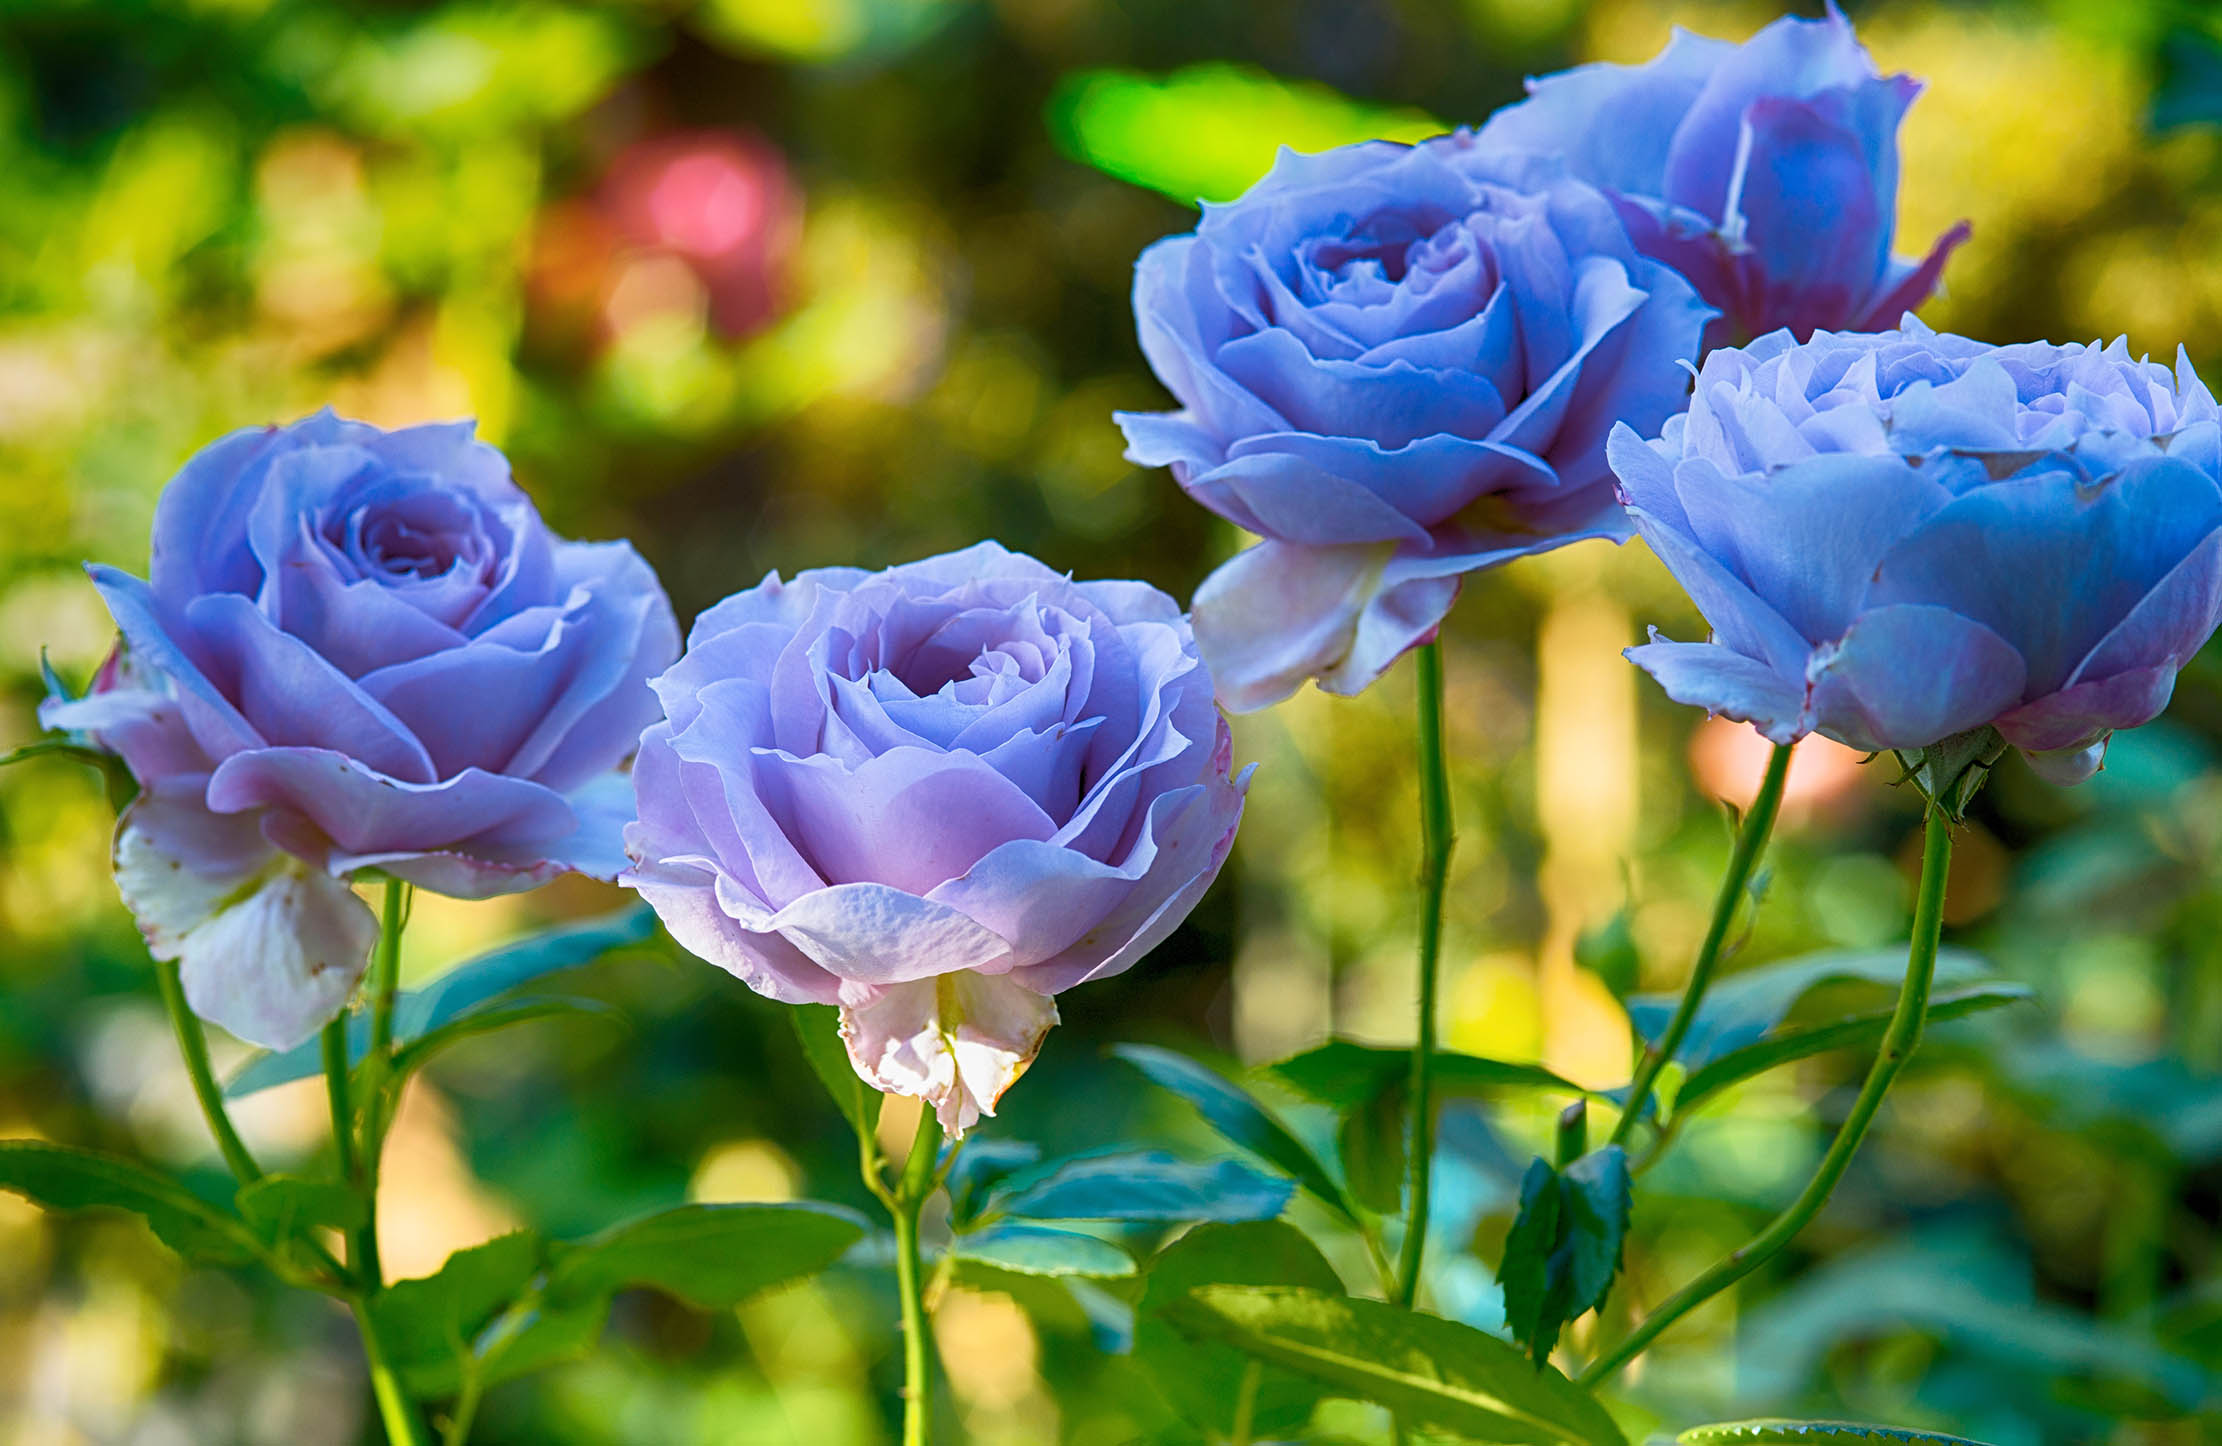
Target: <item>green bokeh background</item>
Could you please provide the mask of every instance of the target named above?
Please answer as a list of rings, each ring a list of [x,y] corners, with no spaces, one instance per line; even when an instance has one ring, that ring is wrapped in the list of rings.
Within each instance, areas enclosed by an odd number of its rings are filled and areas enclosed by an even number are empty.
[[[325,405],[387,424],[474,414],[565,533],[635,538],[686,616],[773,568],[890,563],[992,536],[1084,575],[1142,576],[1183,597],[1240,539],[1121,454],[1111,410],[1164,404],[1136,351],[1126,293],[1136,252],[1255,177],[1281,142],[1308,148],[1480,119],[1537,69],[1651,54],[1672,22],[1741,37],[1784,7],[1726,0],[495,0],[12,0],[0,20],[0,746],[32,737],[39,648],[81,678],[109,643],[79,560],[140,567],[160,485],[205,440]],[[2222,1432],[2222,673],[2211,651],[2186,672],[2167,718],[2116,742],[2105,774],[2062,793],[2007,765],[1976,809],[1952,879],[1954,936],[2039,992],[2037,1005],[1935,1030],[1828,1214],[1782,1261],[1678,1329],[1627,1382],[1631,1425],[1801,1412],[1932,1425],[2007,1445],[2211,1442]],[[1728,848],[1717,797],[1748,798],[1764,757],[1747,733],[1673,707],[1615,655],[1647,622],[1692,637],[1696,618],[1643,550],[1589,545],[1473,581],[1448,633],[1459,830],[1444,995],[1450,1043],[1617,1083],[1626,1045],[1606,977],[1678,984]],[[1927,79],[1905,133],[1901,250],[1974,220],[1929,321],[1995,340],[2112,338],[2222,374],[2222,28],[2199,0],[1880,0],[1854,10],[1881,63]],[[569,1235],[681,1199],[864,1198],[841,1121],[801,1063],[779,1009],[667,945],[604,961],[575,979],[632,1023],[543,1024],[445,1056],[404,1107],[386,1177],[388,1259],[405,1274],[518,1223]],[[1263,764],[1234,862],[1192,922],[1140,969],[1065,997],[1063,1025],[987,1133],[1071,1150],[1147,1140],[1210,1153],[1191,1118],[1102,1054],[1109,1041],[1144,1038],[1255,1064],[1340,1032],[1392,1045],[1408,1038],[1414,833],[1406,675],[1354,701],[1306,696],[1237,725],[1237,756]],[[374,1439],[345,1315],[252,1277],[184,1267],[132,1222],[50,1218],[0,1195],[0,1440],[22,1446],[345,1443]],[[137,1152],[212,1182],[221,1174],[183,1087],[140,944],[105,875],[108,805],[91,774],[47,760],[0,773],[0,1131]],[[871,1271],[843,1271],[716,1317],[647,1294],[622,1299],[599,1354],[490,1395],[476,1439],[491,1443],[870,1443],[889,1440],[897,1373],[892,1290]],[[938,1306],[952,1430],[983,1443],[1191,1440],[1132,1361],[1098,1351],[1081,1305],[1053,1288],[1010,1295],[959,1280]],[[1647,1180],[1617,1312],[1659,1299],[1788,1198],[1861,1067],[1833,1056],[1744,1087]],[[1759,921],[1738,962],[1894,942],[1907,924],[1917,810],[1886,769],[1816,742],[1799,759]],[[625,226],[617,193],[647,143],[747,156],[716,202],[758,219],[770,271],[707,272]],[[1439,1289],[1482,1324],[1519,1171],[1549,1122],[1514,1107],[1458,1117],[1455,1209],[1478,1224]],[[613,891],[570,882],[517,901],[419,904],[406,967],[423,979],[479,945],[618,902]],[[324,1139],[311,1081],[243,1107],[241,1127],[269,1160],[311,1159]],[[735,326],[720,289],[763,284],[776,304]],[[1355,1408],[1321,1418],[1341,1439],[1384,1439]]]

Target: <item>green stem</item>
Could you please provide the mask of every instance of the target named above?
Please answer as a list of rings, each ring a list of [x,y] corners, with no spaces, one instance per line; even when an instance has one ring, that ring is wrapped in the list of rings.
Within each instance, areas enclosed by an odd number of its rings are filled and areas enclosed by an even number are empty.
[[[263,1172],[235,1130],[223,1102],[222,1093],[213,1076],[203,1027],[186,1002],[176,960],[158,960],[155,965],[158,985],[200,1108],[227,1166],[243,1186],[261,1179]]]
[[[380,937],[370,973],[371,1035],[364,1066],[365,1090],[360,1150],[354,1154],[351,1180],[365,1201],[364,1224],[350,1234],[350,1262],[359,1291],[352,1304],[361,1335],[373,1393],[391,1446],[431,1446],[423,1422],[390,1365],[369,1302],[384,1289],[376,1226],[379,1165],[389,1113],[386,1097],[401,938],[408,902],[407,885],[399,880],[386,881]],[[348,1107],[348,1070],[343,1021],[326,1034],[324,1048],[328,1092],[333,1102],[335,1140],[350,1135],[353,1113]],[[349,1145],[339,1145],[342,1162],[349,1162]]]
[[[347,1032],[347,1015],[343,1012],[324,1027],[321,1037],[321,1050],[338,1172],[343,1181],[359,1190],[353,1114],[350,1101]]]
[[[933,1407],[931,1340],[925,1308],[919,1230],[921,1208],[933,1189],[942,1134],[934,1109],[929,1105],[923,1109],[910,1154],[889,1203],[897,1245],[897,1269],[904,1347],[905,1370],[903,1446],[928,1446]]]
[[[382,1341],[376,1329],[366,1298],[358,1297],[351,1303],[361,1336],[373,1394],[389,1443],[393,1446],[433,1446],[422,1421],[387,1359]]]
[[[1683,1315],[1746,1276],[1777,1254],[1821,1211],[1849,1165],[1892,1084],[1921,1039],[1936,962],[1952,843],[1947,818],[1932,805],[1926,817],[1924,852],[1906,975],[1895,1009],[1873,1065],[1847,1117],[1808,1185],[1754,1240],[1729,1255],[1670,1298],[1580,1375],[1579,1384],[1592,1390],[1626,1364]]]
[[[357,1171],[367,1208],[365,1224],[355,1233],[353,1263],[367,1292],[374,1293],[383,1287],[376,1223],[376,1206],[384,1138],[391,1115],[389,1084],[395,1002],[398,991],[399,956],[408,903],[408,884],[391,878],[385,883],[380,934],[370,973],[370,1039],[362,1067],[366,1084]]]
[[[408,885],[399,879],[388,879],[385,884],[379,946],[373,962],[371,985],[371,1032],[368,1055],[382,1062],[391,1053],[393,1034],[393,1015],[398,982],[401,936],[405,924],[408,902]]]
[[[1262,1380],[1262,1364],[1253,1358],[1246,1365],[1238,1387],[1229,1446],[1252,1446],[1256,1403]]]
[[[1432,1084],[1443,904],[1454,840],[1443,727],[1443,664],[1440,640],[1431,640],[1416,651],[1418,743],[1422,848],[1421,903],[1418,967],[1418,1021],[1410,1068],[1406,1153],[1408,1211],[1398,1276],[1397,1302],[1409,1308],[1416,1299],[1428,1228],[1434,1131]]]
[[[1708,927],[1680,1003],[1661,1036],[1646,1047],[1629,1090],[1626,1106],[1609,1141],[1624,1147],[1642,1115],[1662,1067],[1675,1056],[1693,1023],[1719,963],[1722,949],[1753,872],[1764,850],[1778,813],[1793,746],[1776,745],[1758,793],[1742,821]]]

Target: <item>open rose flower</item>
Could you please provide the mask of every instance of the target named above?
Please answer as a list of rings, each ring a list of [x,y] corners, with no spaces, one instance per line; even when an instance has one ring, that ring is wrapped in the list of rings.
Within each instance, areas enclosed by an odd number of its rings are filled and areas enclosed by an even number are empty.
[[[635,866],[622,880],[642,893],[681,944],[774,1000],[838,1004],[852,1064],[877,1089],[926,1098],[953,1135],[971,1126],[1031,1062],[1057,1016],[1055,993],[1129,968],[1179,925],[1215,876],[1231,844],[1248,780],[1229,779],[1230,736],[1178,605],[1141,582],[1076,583],[1029,558],[988,544],[876,573],[828,568],[765,581],[708,609],[694,624],[684,658],[654,682],[667,716],[643,735],[635,777],[640,816],[625,835]]]
[[[148,581],[99,565],[88,569],[123,635],[120,651],[86,699],[49,702],[41,720],[85,736],[123,757],[141,791],[118,824],[117,883],[159,958],[176,958],[192,1008],[244,1039],[277,1049],[301,1042],[344,1007],[367,961],[377,924],[345,879],[371,868],[451,896],[478,897],[526,889],[571,869],[609,879],[623,866],[620,832],[631,806],[622,766],[657,707],[646,680],[677,655],[677,626],[654,574],[626,543],[570,543],[549,533],[500,454],[461,423],[385,431],[324,412],[291,426],[242,430],[203,449],[166,488],[157,507]]]
[[[1308,677],[1335,693],[1358,693],[1406,650],[1430,637],[1453,603],[1462,574],[1582,538],[1627,536],[1603,452],[1615,420],[1653,430],[1681,405],[1708,309],[1682,277],[1634,250],[1609,200],[1542,157],[1503,154],[1460,133],[1415,147],[1373,142],[1308,156],[1283,150],[1271,173],[1233,204],[1207,206],[1195,233],[1156,242],[1139,260],[1133,302],[1145,355],[1182,410],[1119,415],[1132,461],[1169,467],[1192,498],[1263,540],[1208,577],[1194,599],[1196,636],[1229,708],[1252,710],[1287,696]]]
[[[1706,644],[1655,640],[1629,652],[1677,700],[1750,722],[1779,744],[1815,731],[1863,750],[1915,750],[1988,727],[2054,781],[2076,782],[2098,768],[2110,732],[2148,722],[2168,703],[2177,672],[2222,620],[2222,412],[2185,359],[2172,370],[2129,357],[2126,346],[1993,345],[1933,332],[1908,317],[1900,330],[1872,335],[1819,333],[1803,345],[1784,332],[1708,356],[1689,411],[1648,444],[1626,427],[1614,433],[1611,456],[1641,534],[1693,599],[1714,631]]]
[[[1729,344],[1786,326],[1804,337],[1817,328],[1865,330],[1887,327],[1934,292],[1946,259],[1969,233],[1964,222],[1939,240],[1918,264],[1893,258],[1898,186],[1898,128],[1920,85],[1906,75],[1883,77],[1832,0],[1824,19],[1779,18],[1742,46],[1676,30],[1665,51],[1645,65],[1590,64],[1531,81],[1529,99],[1499,111],[1481,130],[1485,145],[1562,156],[1571,172],[1612,195],[1639,250],[1680,270],[1721,313],[1706,344]]]

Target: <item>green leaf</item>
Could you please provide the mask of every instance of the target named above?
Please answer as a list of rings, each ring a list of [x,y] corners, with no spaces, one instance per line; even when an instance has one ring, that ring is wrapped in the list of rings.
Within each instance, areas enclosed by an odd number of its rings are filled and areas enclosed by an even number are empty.
[[[816,1273],[834,1262],[865,1234],[865,1221],[852,1211],[812,1201],[775,1204],[701,1204],[684,1206],[624,1223],[579,1243],[556,1246],[544,1294],[557,1305],[573,1304],[631,1287],[652,1287],[702,1309],[726,1309],[769,1287]]]
[[[839,1010],[831,1005],[805,1004],[794,1007],[789,1014],[808,1063],[831,1095],[836,1105],[858,1134],[869,1136],[876,1130],[883,1096],[856,1073],[839,1032]]]
[[[236,1199],[241,1214],[267,1239],[274,1240],[319,1228],[343,1231],[356,1229],[368,1221],[368,1212],[362,1197],[344,1183],[271,1173],[239,1189]]]
[[[1268,1071],[1305,1096],[1340,1109],[1356,1108],[1378,1097],[1379,1093],[1409,1075],[1411,1051],[1367,1046],[1338,1039],[1268,1067]],[[1434,1089],[1441,1096],[1485,1095],[1502,1089],[1533,1088],[1580,1097],[1592,1094],[1543,1066],[1438,1050],[1433,1061]]]
[[[455,1396],[473,1376],[481,1389],[586,1350],[598,1336],[607,1310],[606,1296],[568,1308],[550,1309],[529,1290],[543,1268],[546,1247],[538,1237],[522,1230],[452,1254],[433,1275],[396,1282],[370,1299],[369,1307],[390,1360],[411,1394],[425,1400]]]
[[[1981,1442],[1958,1436],[1844,1422],[1766,1419],[1695,1427],[1680,1433],[1675,1439],[1679,1446],[1801,1446],[1805,1443],[1854,1441],[1904,1443],[1910,1446],[1987,1446]]]
[[[623,1026],[630,1022],[625,1012],[604,1001],[580,997],[538,997],[478,1007],[415,1038],[398,1050],[394,1067],[396,1074],[405,1074],[425,1064],[432,1056],[462,1041],[518,1024],[564,1016],[580,1016],[596,1018]]]
[[[244,1221],[192,1194],[181,1182],[123,1158],[34,1141],[0,1141],[0,1188],[19,1194],[54,1212],[109,1208],[139,1215],[165,1244],[186,1257],[217,1264],[241,1264],[261,1256],[259,1243]]]
[[[0,768],[45,755],[59,755],[73,758],[100,767],[108,762],[110,755],[79,743],[65,735],[49,735],[34,740],[0,755]]]
[[[1294,1190],[1291,1182],[1231,1159],[1208,1164],[1183,1162],[1161,1152],[1094,1155],[1065,1161],[1046,1173],[1013,1188],[992,1203],[991,1213],[1032,1219],[1177,1222],[1269,1220],[1281,1214]]]
[[[474,1334],[526,1290],[543,1266],[545,1243],[530,1231],[516,1231],[450,1254],[437,1271],[428,1276],[398,1280],[372,1298],[370,1306],[392,1363],[407,1374],[435,1366],[467,1350]]]
[[[1577,939],[1574,948],[1574,962],[1598,976],[1616,999],[1625,1000],[1636,988],[1642,974],[1642,958],[1633,934],[1630,908],[1623,906],[1602,924],[1586,931]]]
[[[1267,1067],[1268,1072],[1293,1090],[1339,1111],[1338,1147],[1352,1197],[1376,1211],[1392,1212],[1401,1207],[1405,1165],[1404,1104],[1411,1052],[1336,1040]],[[1583,1097],[1590,1092],[1539,1065],[1497,1060],[1480,1056],[1439,1052],[1434,1057],[1434,1091],[1437,1097],[1487,1096],[1506,1089],[1537,1089]]]
[[[1263,72],[1223,63],[1196,65],[1162,78],[1127,71],[1095,70],[1069,75],[1045,108],[1052,136],[1064,152],[1119,178],[1160,191],[1182,202],[1232,200],[1268,170],[1282,144],[1307,153],[1374,138],[1413,141],[1444,132],[1448,127],[1420,111],[1371,106],[1314,83],[1285,80]]]
[[[1234,1435],[1235,1402],[1252,1359],[1228,1344],[1186,1340],[1160,1317],[1161,1310],[1201,1286],[1215,1284],[1296,1286],[1331,1294],[1342,1293],[1342,1281],[1311,1241],[1284,1221],[1200,1225],[1164,1248],[1151,1263],[1135,1315],[1133,1355],[1174,1408],[1201,1429],[1220,1438]],[[1324,1392],[1319,1382],[1269,1367],[1262,1373],[1254,1399],[1253,1431],[1260,1436],[1291,1436],[1302,1430]]]
[[[422,990],[402,992],[397,998],[394,1013],[394,1040],[405,1046],[513,989],[554,972],[587,964],[620,947],[641,943],[654,935],[654,912],[643,903],[595,919],[543,931],[459,964]],[[313,1039],[291,1050],[254,1056],[226,1085],[226,1096],[236,1098],[323,1072],[321,1041]],[[347,1020],[350,1066],[360,1063],[368,1051],[369,1020],[359,1012]]]
[[[1823,1023],[1773,1032],[1754,1043],[1722,1054],[1689,1075],[1675,1094],[1675,1114],[1686,1114],[1702,1101],[1735,1084],[1783,1064],[1834,1049],[1869,1049],[1879,1044],[1894,1010],[1882,1008]],[[1933,994],[1926,1019],[1933,1024],[2032,999],[2034,992],[2022,984],[1991,982]]]
[[[491,1319],[471,1340],[472,1371],[481,1390],[586,1354],[600,1338],[609,1313],[610,1299],[602,1297],[560,1308],[530,1293]],[[460,1375],[454,1385],[430,1395],[449,1396],[460,1392]]]
[[[1137,1266],[1131,1256],[1113,1244],[1080,1232],[1033,1225],[1006,1223],[957,1237],[950,1249],[955,1257],[1023,1275],[1117,1278],[1135,1275]]]
[[[1601,1405],[1548,1365],[1537,1368],[1512,1344],[1461,1324],[1374,1301],[1347,1299],[1303,1288],[1212,1285],[1199,1288],[1162,1312],[1175,1329],[1194,1340],[1229,1344],[1265,1362],[1324,1382],[1333,1393],[1382,1404],[1408,1425],[1429,1427],[1491,1442],[1539,1446],[1625,1446],[1625,1439]]]
[[[1730,976],[1714,984],[1702,1004],[1677,1058],[1691,1074],[1723,1055],[1756,1042],[1782,1024],[1809,994],[1825,985],[1862,982],[1894,989],[1904,976],[1907,960],[1904,946],[1884,950],[1824,952],[1763,965]],[[1658,1040],[1680,1000],[1680,994],[1631,996],[1626,1002],[1632,1023],[1646,1041]],[[1941,949],[1937,963],[1937,986],[1950,987],[1979,982],[1988,971],[1980,957],[1963,950]]]
[[[1036,1164],[1041,1159],[1041,1148],[1028,1142],[990,1138],[968,1139],[950,1168],[945,1182],[952,1226],[960,1231],[968,1227],[987,1206],[987,1197],[994,1188],[1009,1177]]]
[[[1401,1210],[1407,1157],[1405,1136],[1408,1092],[1402,1076],[1393,1078],[1369,1099],[1345,1111],[1338,1126],[1337,1143],[1344,1173],[1354,1197],[1367,1206],[1387,1214]]]
[[[1631,1180],[1625,1155],[1619,1146],[1609,1145],[1558,1169],[1542,1158],[1533,1161],[1523,1181],[1519,1211],[1508,1235],[1500,1275],[1508,1324],[1539,1366],[1547,1361],[1564,1326],[1587,1311],[1601,1308],[1620,1265],[1631,1209]]]
[[[1145,1045],[1118,1045],[1111,1052],[1140,1071],[1153,1082],[1187,1099],[1220,1134],[1295,1179],[1297,1183],[1347,1218],[1349,1212],[1343,1193],[1313,1154],[1257,1100],[1219,1074],[1176,1052]]]

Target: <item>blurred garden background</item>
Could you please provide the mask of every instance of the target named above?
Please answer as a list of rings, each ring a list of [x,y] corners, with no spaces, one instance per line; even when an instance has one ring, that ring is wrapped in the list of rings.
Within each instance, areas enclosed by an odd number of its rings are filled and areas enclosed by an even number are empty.
[[[991,536],[1086,576],[1141,576],[1182,597],[1239,540],[1158,473],[1127,465],[1111,411],[1163,405],[1135,345],[1127,295],[1135,253],[1256,177],[1282,142],[1305,149],[1480,120],[1538,70],[1653,54],[1673,23],[1741,39],[1784,5],[1699,0],[8,0],[0,31],[0,748],[34,736],[40,649],[81,680],[111,640],[81,559],[141,568],[156,491],[203,441],[325,405],[386,425],[472,414],[564,533],[636,538],[687,617],[773,568],[892,563]],[[2222,1440],[2222,661],[2209,650],[2162,721],[2119,737],[2099,779],[2062,792],[2008,762],[1979,803],[1953,868],[1950,937],[2035,991],[2035,1003],[1936,1028],[1832,1207],[1785,1259],[1666,1338],[1627,1393],[1662,1422],[1795,1412],[1927,1424],[2010,1446]],[[1679,986],[1729,845],[1720,799],[1748,799],[1766,758],[1758,738],[1673,705],[1616,654],[1649,622],[1690,638],[1702,625],[1642,547],[1585,545],[1471,581],[1447,639],[1460,842],[1450,896],[1447,1043],[1613,1085],[1629,1063],[1617,994]],[[1899,250],[1913,253],[1962,216],[1976,228],[1925,319],[1993,341],[2112,337],[2222,380],[2222,15],[2206,0],[1883,0],[1850,8],[1881,64],[1928,81],[1905,127]],[[846,1126],[803,1064],[782,1009],[662,942],[605,959],[571,981],[630,1021],[554,1021],[448,1054],[414,1085],[389,1148],[382,1228],[397,1276],[525,1222],[562,1237],[679,1200],[864,1199]],[[1199,1156],[1223,1147],[1103,1049],[1141,1039],[1255,1065],[1340,1033],[1390,1045],[1409,1039],[1416,851],[1407,674],[1352,701],[1312,694],[1236,724],[1237,757],[1263,764],[1232,865],[1194,920],[1140,969],[1063,998],[1064,1024],[985,1136],[1071,1149],[1173,1140]],[[54,1219],[0,1194],[0,1441],[12,1446],[347,1446],[374,1434],[345,1314],[251,1275],[187,1267],[123,1217]],[[113,814],[92,772],[44,759],[0,772],[0,1131],[133,1152],[217,1178],[137,937],[104,867]],[[647,1293],[621,1299],[599,1352],[489,1396],[475,1440],[620,1446],[885,1442],[898,1378],[893,1290],[869,1270],[840,1271],[716,1317]],[[1117,1311],[1085,1289],[959,1273],[936,1313],[957,1418],[977,1443],[1196,1441],[1114,1339]],[[1804,1178],[1864,1061],[1836,1054],[1739,1088],[1649,1181],[1616,1311],[1634,1313],[1740,1240]],[[1818,949],[1891,949],[1907,927],[1919,809],[1888,768],[1816,739],[1801,748],[1746,963]],[[1440,1211],[1459,1233],[1433,1304],[1485,1327],[1502,1320],[1490,1273],[1545,1115],[1520,1100],[1451,1107]],[[415,980],[542,921],[617,908],[616,890],[575,882],[492,904],[419,898],[405,966]],[[306,1080],[238,1108],[249,1142],[278,1162],[325,1147],[322,1092]]]

